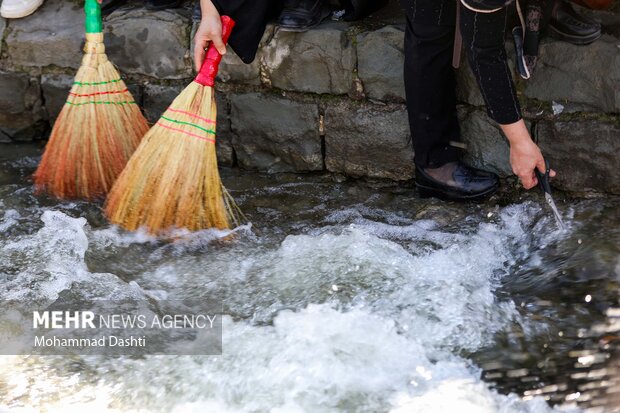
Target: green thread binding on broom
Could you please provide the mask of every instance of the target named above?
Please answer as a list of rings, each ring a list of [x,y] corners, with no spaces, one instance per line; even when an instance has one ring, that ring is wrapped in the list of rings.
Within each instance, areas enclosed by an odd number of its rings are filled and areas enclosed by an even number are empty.
[[[86,16],[85,23],[86,33],[101,33],[103,30],[102,18],[101,11],[101,7],[97,0],[86,0],[84,8]]]
[[[104,101],[91,101],[79,103],[75,103],[68,101],[65,103],[74,106],[81,106],[89,104],[106,104],[121,105],[132,104],[136,104],[136,102],[134,101],[124,101],[120,102]]]
[[[99,82],[91,82],[93,83],[87,82],[81,82],[77,81],[73,82],[74,85],[85,86],[92,86],[108,84],[112,83],[116,83],[121,81],[123,80],[119,78],[114,80]]]
[[[207,133],[215,135],[217,133],[213,130],[207,129],[195,124],[189,122],[185,122],[173,119],[163,116],[161,118],[173,123],[191,126],[201,130]]]

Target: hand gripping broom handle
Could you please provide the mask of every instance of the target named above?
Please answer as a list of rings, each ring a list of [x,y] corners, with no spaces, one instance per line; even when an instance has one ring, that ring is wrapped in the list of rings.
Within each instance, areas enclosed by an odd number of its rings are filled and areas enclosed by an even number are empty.
[[[213,87],[219,69],[219,65],[222,59],[222,55],[217,51],[212,41],[207,50],[206,56],[200,71],[195,79],[196,82],[204,86]],[[224,44],[227,43],[235,23],[229,16],[221,16],[222,28],[222,39]]]
[[[85,25],[86,29],[86,33],[101,33],[103,30],[101,10],[101,7],[97,0],[86,0],[84,8],[86,16]]]

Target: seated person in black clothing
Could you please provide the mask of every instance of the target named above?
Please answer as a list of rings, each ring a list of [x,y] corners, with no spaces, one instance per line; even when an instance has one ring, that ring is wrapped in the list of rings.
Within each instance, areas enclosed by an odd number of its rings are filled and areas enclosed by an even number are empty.
[[[329,0],[284,0],[283,9],[278,19],[278,25],[281,29],[289,31],[304,31],[317,25],[330,15]],[[384,6],[388,0],[342,0],[338,2],[340,8],[344,8],[345,13],[343,17],[346,21],[356,20],[370,14]]]
[[[488,115],[499,124],[510,144],[510,164],[525,188],[530,189],[537,184],[535,169],[545,172],[545,162],[537,145],[532,141],[522,116],[504,49],[506,16],[506,7],[511,0],[401,0],[407,15],[405,46],[405,81],[408,113],[415,148],[416,183],[422,195],[434,196],[454,200],[475,200],[488,196],[498,188],[498,177],[494,174],[469,167],[460,162],[458,146],[460,135],[456,106],[454,71],[452,67],[457,8],[460,12],[460,27],[470,63],[487,106]],[[253,60],[267,20],[278,0],[202,0],[202,20],[195,38],[195,64],[199,67],[204,58],[204,49],[211,40],[220,52],[225,54],[226,48],[221,39],[220,13],[229,15],[237,21],[237,27],[230,39],[230,45],[246,64]]]
[[[180,6],[183,0],[146,0],[145,3],[146,8],[150,10],[161,10],[175,8]],[[125,0],[98,0],[102,7],[102,12],[107,15],[117,8],[128,2]]]

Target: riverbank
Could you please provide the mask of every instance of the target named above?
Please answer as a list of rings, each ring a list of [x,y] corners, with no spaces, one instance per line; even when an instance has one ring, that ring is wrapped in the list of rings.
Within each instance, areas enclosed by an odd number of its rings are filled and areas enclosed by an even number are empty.
[[[404,103],[403,66],[403,21],[395,3],[375,16],[358,23],[328,22],[306,33],[287,33],[268,28],[255,63],[245,66],[231,53],[226,56],[220,70],[218,150],[221,164],[264,172],[326,172],[345,177],[408,181],[414,177],[413,152]],[[605,24],[605,35],[593,45],[580,47],[549,39],[542,44],[539,68],[529,82],[518,80],[519,93],[527,116],[548,159],[561,172],[554,183],[558,188],[578,194],[596,192],[620,195],[620,53],[620,12],[591,13]],[[12,21],[0,20],[0,142],[17,142],[44,139],[64,102],[80,60],[83,37],[83,13],[76,1],[47,0],[43,8],[31,17]],[[149,120],[153,122],[192,78],[191,41],[194,25],[189,8],[170,11],[148,12],[131,4],[112,13],[105,21],[107,50],[111,60],[118,65],[137,101],[142,105]],[[478,166],[485,165],[505,177],[510,175],[507,144],[496,126],[487,117],[476,84],[465,62],[458,75],[460,108],[466,161]],[[512,43],[506,45],[512,56]]]

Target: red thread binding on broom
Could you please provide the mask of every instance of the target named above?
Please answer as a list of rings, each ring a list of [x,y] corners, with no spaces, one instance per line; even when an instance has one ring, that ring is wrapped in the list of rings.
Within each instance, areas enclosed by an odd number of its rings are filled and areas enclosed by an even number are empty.
[[[195,79],[196,82],[204,86],[213,87],[219,69],[219,65],[222,59],[222,55],[217,50],[211,42],[207,50],[205,59],[198,74]],[[227,44],[229,38],[235,23],[229,16],[221,16],[222,28],[222,39],[224,44]]]
[[[160,121],[159,122],[158,120],[157,125],[169,130],[187,135],[193,137],[213,143],[215,143],[214,139],[207,138],[203,136],[185,131],[181,129],[171,127],[164,124]]]
[[[214,120],[198,116],[198,115],[186,111],[178,110],[169,107],[167,110],[168,111],[172,112],[186,115],[203,121],[207,123],[214,124],[217,122]]]
[[[96,92],[88,94],[79,94],[70,92],[69,94],[72,96],[79,97],[87,97],[103,95],[117,94],[124,93],[128,92],[128,88],[124,90],[117,91],[101,92]]]

